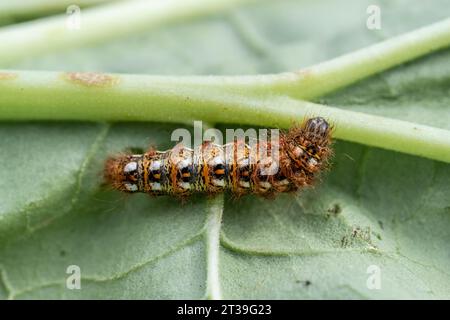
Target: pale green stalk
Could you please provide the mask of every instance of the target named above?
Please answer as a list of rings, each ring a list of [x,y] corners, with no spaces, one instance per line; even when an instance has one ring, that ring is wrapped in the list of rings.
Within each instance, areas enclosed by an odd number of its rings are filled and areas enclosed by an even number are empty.
[[[426,157],[433,159],[450,162],[450,135],[449,131],[391,119],[338,109],[293,99],[314,98],[350,84],[363,78],[430,52],[446,47],[450,44],[450,18],[434,24],[306,69],[302,71],[270,75],[224,77],[216,76],[174,77],[135,75],[116,75],[19,71],[0,72],[0,120],[35,120],[144,121],[183,122],[201,119],[213,123],[239,123],[266,126],[287,127],[305,116],[322,115],[333,121],[336,127],[335,137],[342,139]]]
[[[45,18],[1,28],[0,33],[0,65],[5,67],[23,58],[49,52],[83,46],[89,44],[127,36],[158,26],[164,23],[190,18],[195,16],[212,14],[252,0],[132,0],[116,2],[88,9],[82,10],[81,17],[80,29],[68,28],[68,18],[66,14]]]
[[[200,119],[212,123],[236,123],[285,128],[302,119],[306,116],[321,115],[332,121],[336,127],[335,137],[346,140],[443,161],[450,162],[450,131],[435,128],[397,120],[334,108],[281,96],[262,96],[233,94],[219,88],[206,90],[200,86],[192,85],[180,86],[158,81],[158,77],[134,75],[108,75],[25,71],[2,75],[4,79],[0,81],[0,120],[76,120],[99,121],[150,121],[178,123]]]
[[[66,8],[75,4],[80,7],[85,7],[118,0],[46,0],[45,0],[5,0],[0,2],[0,18],[19,17],[34,17],[51,13],[59,12],[63,13],[66,12]]]
[[[227,90],[235,94],[248,95],[252,93],[260,95],[288,95],[292,97],[304,99],[313,99],[393,67],[446,47],[450,46],[450,18],[373,45],[301,70],[277,74],[248,76],[186,77],[153,77],[154,81],[163,86],[198,86],[206,89],[218,87],[223,91]],[[218,10],[244,0],[234,0],[224,3],[216,0],[212,6],[203,6],[202,2],[207,0],[188,0],[183,4],[198,5],[193,7],[176,5],[176,0],[165,1],[163,5],[146,12],[146,8],[157,2],[132,1],[125,6],[120,3],[89,10],[83,16],[82,29],[69,31],[65,26],[65,19],[57,18],[46,23],[38,21],[0,30],[0,51],[0,61],[3,63],[16,60],[23,56],[32,55],[41,52],[80,45],[107,37],[113,32],[115,37],[176,18]],[[120,16],[134,15],[133,21],[122,24]],[[108,29],[105,24],[118,20]]]

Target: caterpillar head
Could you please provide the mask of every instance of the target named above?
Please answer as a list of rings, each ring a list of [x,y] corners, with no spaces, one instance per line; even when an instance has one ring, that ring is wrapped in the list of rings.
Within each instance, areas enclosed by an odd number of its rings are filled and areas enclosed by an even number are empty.
[[[299,127],[291,129],[287,134],[286,139],[288,143],[288,154],[296,167],[310,173],[318,172],[326,163],[328,158],[331,154],[331,137],[332,127],[323,117],[315,117],[307,120]]]

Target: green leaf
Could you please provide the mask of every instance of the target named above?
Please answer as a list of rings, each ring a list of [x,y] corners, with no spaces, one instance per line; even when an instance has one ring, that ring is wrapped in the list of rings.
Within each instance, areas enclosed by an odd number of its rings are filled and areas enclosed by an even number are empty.
[[[107,156],[130,147],[146,148],[152,144],[164,149],[171,147],[170,134],[178,126],[152,123],[71,123],[44,122],[0,123],[0,173],[0,298],[367,298],[450,298],[449,250],[450,234],[450,164],[340,141],[336,141],[334,163],[318,185],[297,195],[282,195],[272,201],[249,196],[237,200],[228,196],[211,199],[197,195],[184,204],[169,197],[152,198],[146,195],[126,196],[101,187],[102,164]],[[228,14],[188,21],[121,41],[28,60],[14,67],[27,69],[97,71],[162,74],[256,74],[289,70],[313,64],[439,20],[450,15],[445,1],[433,1],[433,5],[416,0],[405,6],[403,1],[380,2],[382,13],[382,30],[372,32],[365,27],[366,7],[374,1],[353,0],[345,3],[324,1],[291,1],[261,2]],[[445,50],[371,78],[318,100],[344,108],[449,129],[450,50]],[[81,290],[66,289],[67,269],[72,264],[81,268]],[[382,287],[373,291],[366,286],[372,265],[379,267]]]

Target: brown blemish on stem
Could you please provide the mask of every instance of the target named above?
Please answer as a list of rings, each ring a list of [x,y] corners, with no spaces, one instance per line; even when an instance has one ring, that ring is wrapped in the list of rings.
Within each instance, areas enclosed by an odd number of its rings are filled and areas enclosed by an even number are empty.
[[[17,78],[18,76],[18,75],[14,73],[4,72],[0,72],[0,80],[12,80]]]
[[[70,72],[63,74],[63,78],[68,81],[81,85],[88,87],[98,87],[96,88],[110,87],[118,84],[120,77],[108,74],[89,72]]]

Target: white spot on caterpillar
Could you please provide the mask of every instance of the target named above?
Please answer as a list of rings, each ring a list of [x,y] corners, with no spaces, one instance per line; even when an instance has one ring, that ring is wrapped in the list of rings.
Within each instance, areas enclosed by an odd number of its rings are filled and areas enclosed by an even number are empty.
[[[134,171],[137,170],[137,162],[130,162],[126,164],[123,171],[125,172],[123,173],[129,173]]]
[[[240,185],[241,186],[245,188],[249,188],[250,187],[250,183],[247,181],[243,181],[241,180],[239,181]]]
[[[124,185],[127,190],[127,191],[134,192],[138,190],[138,186],[134,184],[126,183]]]
[[[187,159],[185,159],[179,162],[178,163],[177,165],[179,169],[185,168],[191,165],[192,163],[191,159],[189,158]]]
[[[316,159],[314,158],[310,158],[308,161],[308,165],[311,166],[316,166],[318,163]]]
[[[151,190],[160,191],[162,190],[161,185],[160,183],[155,182],[150,184],[151,188]]]
[[[240,168],[244,167],[249,165],[249,160],[250,159],[247,158],[243,159],[243,160],[238,163],[240,164],[238,164]]]
[[[220,164],[224,164],[224,160],[221,158],[223,157],[217,156],[215,157],[214,157],[210,163],[210,165],[215,166]]]
[[[263,182],[263,181],[259,183],[260,186],[265,189],[269,189],[271,188],[271,184],[268,182]]]
[[[223,187],[225,186],[225,182],[224,179],[218,180],[220,179],[216,179],[212,180],[213,184],[217,186]]]
[[[179,186],[185,190],[189,190],[191,186],[190,187],[190,183],[186,182],[182,182],[178,184],[180,185]]]
[[[154,171],[160,170],[161,165],[161,161],[152,161],[151,165],[150,166],[150,170],[152,171],[156,170]]]
[[[304,153],[304,150],[301,148],[297,146],[297,147],[294,148],[293,153],[296,158],[297,158],[301,157]]]
[[[288,185],[289,183],[290,182],[286,179],[285,179],[283,180],[282,180],[278,182],[277,181],[277,185]]]

